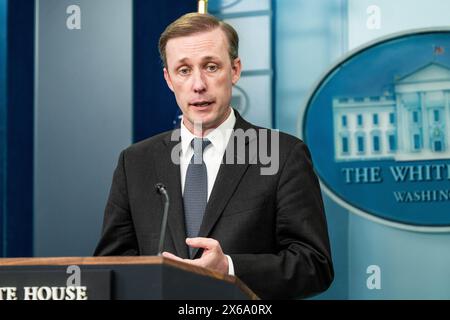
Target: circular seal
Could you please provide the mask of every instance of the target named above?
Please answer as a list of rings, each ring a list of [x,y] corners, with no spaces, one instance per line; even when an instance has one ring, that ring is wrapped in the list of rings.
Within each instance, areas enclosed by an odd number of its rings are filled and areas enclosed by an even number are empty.
[[[450,231],[450,29],[424,29],[395,35],[375,41],[355,50],[342,59],[321,78],[310,96],[299,120],[300,134],[310,148],[317,173],[324,189],[338,203],[354,212],[379,222],[404,229],[420,231]]]

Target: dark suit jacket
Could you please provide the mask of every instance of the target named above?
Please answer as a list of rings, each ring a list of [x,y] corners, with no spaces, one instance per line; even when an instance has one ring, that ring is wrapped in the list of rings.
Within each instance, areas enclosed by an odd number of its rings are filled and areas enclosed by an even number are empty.
[[[219,241],[224,253],[230,255],[233,261],[236,275],[262,298],[272,299],[302,297],[321,292],[329,286],[334,276],[322,198],[317,178],[313,171],[310,154],[305,144],[294,136],[279,133],[279,168],[277,173],[272,175],[261,175],[260,169],[264,166],[260,163],[222,164],[220,168],[208,202],[199,236],[213,238]],[[186,236],[179,166],[171,161],[171,152],[178,143],[171,138],[172,132],[166,132],[132,145],[121,153],[114,175],[109,198],[106,206],[102,235],[94,255],[153,255],[157,253],[162,218],[163,204],[161,196],[155,192],[155,184],[159,182],[165,184],[171,199],[164,250],[188,259],[188,248],[185,243]],[[260,129],[247,122],[236,112],[236,128],[247,129]],[[260,134],[254,139],[247,139],[245,148],[260,139]],[[197,252],[196,259],[202,253]]]

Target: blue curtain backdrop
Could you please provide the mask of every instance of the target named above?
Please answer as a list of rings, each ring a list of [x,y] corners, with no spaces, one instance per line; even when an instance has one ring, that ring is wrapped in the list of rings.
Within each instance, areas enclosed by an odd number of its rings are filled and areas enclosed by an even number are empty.
[[[173,128],[173,122],[179,113],[175,98],[165,83],[157,45],[160,35],[168,24],[185,13],[196,11],[197,1],[160,1],[134,0],[134,55],[133,78],[134,82],[133,123],[133,140],[136,142]]]
[[[33,124],[34,50],[34,1],[25,0],[3,1],[1,6],[3,15],[0,19],[0,23],[7,24],[7,29],[6,41],[1,41],[4,49],[6,43],[7,70],[6,75],[6,91],[1,94],[5,108],[1,111],[3,116],[2,134],[3,138],[1,142],[4,157],[2,161],[2,179],[3,183],[2,198],[2,255],[11,257],[32,256],[32,248],[33,230],[32,226],[33,188]],[[5,9],[7,9],[5,18]]]
[[[6,162],[5,158],[6,154],[6,146],[5,142],[6,136],[6,43],[7,25],[6,20],[7,0],[0,0],[0,256],[4,256],[4,229],[5,223],[4,216],[5,204],[4,193],[6,178],[5,166]]]

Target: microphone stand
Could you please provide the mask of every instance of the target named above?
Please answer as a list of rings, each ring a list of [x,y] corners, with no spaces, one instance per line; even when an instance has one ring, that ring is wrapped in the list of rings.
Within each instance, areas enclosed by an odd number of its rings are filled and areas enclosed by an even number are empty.
[[[168,195],[166,187],[161,183],[157,183],[155,187],[158,193],[164,196],[164,205],[163,216],[161,226],[161,232],[159,242],[158,251],[157,255],[160,256],[162,255],[163,248],[167,226],[167,222],[169,205],[169,195]]]

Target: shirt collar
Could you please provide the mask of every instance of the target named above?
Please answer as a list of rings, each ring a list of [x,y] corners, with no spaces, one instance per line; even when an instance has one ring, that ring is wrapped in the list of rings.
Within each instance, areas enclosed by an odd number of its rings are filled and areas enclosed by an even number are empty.
[[[236,118],[233,107],[227,119],[219,126],[210,132],[204,137],[210,140],[212,145],[217,148],[225,150],[226,146],[234,128],[236,122]],[[188,130],[184,124],[182,118],[181,123],[181,141],[182,153],[185,154],[190,146],[190,143],[196,136]]]

